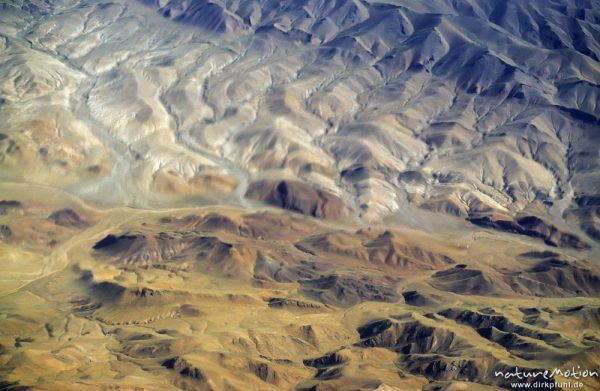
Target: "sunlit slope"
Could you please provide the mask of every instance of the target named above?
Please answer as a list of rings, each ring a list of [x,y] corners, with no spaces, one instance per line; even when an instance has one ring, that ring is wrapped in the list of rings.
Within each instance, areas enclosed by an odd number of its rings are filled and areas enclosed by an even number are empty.
[[[543,243],[517,240],[507,233],[467,235],[454,240],[405,229],[362,228],[319,220],[272,208],[259,211],[213,206],[156,212],[123,208],[95,210],[56,190],[32,186],[1,185],[2,194],[20,198],[0,202],[0,249],[5,272],[0,280],[0,386],[7,391],[28,387],[37,390],[71,389],[228,390],[343,390],[500,389],[510,387],[507,380],[493,375],[495,371],[513,371],[515,367],[532,370],[575,365],[593,369],[598,365],[600,313],[600,268],[592,260],[570,255],[563,250],[549,251]],[[597,378],[584,379],[591,389],[598,388]],[[35,195],[26,195],[26,188],[35,190]]]
[[[516,368],[597,367],[600,355],[600,154],[600,40],[600,2],[588,0],[534,1],[460,0],[456,1],[264,0],[57,1],[9,0],[0,3],[0,288],[0,389],[63,389],[316,390],[497,390],[511,385],[492,373]],[[585,380],[590,389],[599,388],[596,379]]]
[[[510,222],[517,216],[535,216],[548,228],[577,234],[583,242],[598,239],[598,110],[598,5],[594,2],[395,1],[373,2],[342,0],[285,2],[269,1],[218,2],[197,1],[125,2],[9,2],[4,5],[2,35],[2,114],[6,121],[2,138],[2,177],[12,180],[41,182],[61,186],[89,200],[107,205],[127,204],[137,206],[177,205],[217,199],[246,204],[247,186],[262,179],[299,181],[343,199],[348,213],[370,221],[405,210],[411,205],[440,213],[469,217],[501,213]]]

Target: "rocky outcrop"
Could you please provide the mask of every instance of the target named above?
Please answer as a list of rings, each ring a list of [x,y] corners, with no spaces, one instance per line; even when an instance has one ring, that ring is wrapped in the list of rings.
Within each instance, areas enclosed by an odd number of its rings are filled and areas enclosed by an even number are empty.
[[[175,357],[165,360],[162,364],[163,367],[170,369],[183,376],[191,378],[197,380],[205,380],[206,378],[201,369],[195,366],[184,358],[182,357]]]
[[[436,272],[431,276],[431,285],[441,290],[466,295],[488,295],[496,293],[502,290],[502,287],[486,273],[481,270],[473,268],[469,268],[464,265],[457,265],[456,267]]]
[[[466,342],[457,337],[453,332],[442,328],[438,328],[425,325],[419,321],[396,322],[388,319],[384,319],[362,326],[358,330],[362,340],[357,345],[363,347],[382,347],[403,354],[426,354],[439,353],[443,354],[453,352],[455,353],[469,346]]]
[[[69,208],[65,208],[52,213],[48,218],[51,221],[55,224],[64,227],[80,229],[88,227],[89,223],[80,217],[74,210]]]
[[[405,303],[412,306],[423,307],[429,306],[435,304],[435,301],[428,297],[429,296],[424,295],[418,291],[414,290],[402,292]]]
[[[577,236],[571,233],[563,231],[551,223],[537,216],[527,215],[514,218],[512,216],[490,213],[476,213],[469,216],[467,220],[476,225],[488,228],[496,229],[512,233],[543,239],[545,243],[551,246],[563,248],[567,248],[582,249],[589,248],[589,244],[586,243]]]
[[[343,201],[337,196],[327,191],[316,188],[298,181],[292,181],[286,180],[278,181],[269,181],[265,180],[250,184],[246,194],[246,197],[277,207],[299,213],[309,216],[326,219],[338,219],[343,216],[345,208]]]
[[[0,215],[5,215],[13,211],[19,211],[23,209],[23,205],[20,201],[12,200],[0,200]]]
[[[290,298],[272,297],[267,300],[269,308],[277,308],[291,310],[320,311],[327,310],[329,307],[320,303],[312,302]]]
[[[168,261],[181,252],[185,246],[185,242],[180,234],[162,233],[155,234],[128,233],[117,236],[112,234],[108,235],[94,245],[93,248],[99,254],[112,257],[118,257],[118,261],[122,263],[142,265],[157,264]]]
[[[346,261],[350,259],[355,260],[359,263],[369,262],[375,266],[388,269],[396,274],[406,275],[416,273],[420,273],[426,270],[433,270],[445,268],[455,263],[454,259],[443,253],[429,249],[418,242],[411,239],[405,235],[389,230],[381,231],[361,229],[355,232],[337,231],[311,236],[297,243],[296,247],[302,251],[314,255],[320,255],[330,257],[337,257]]]
[[[318,300],[325,304],[343,307],[348,307],[364,301],[393,302],[399,300],[399,296],[393,287],[381,280],[375,280],[369,276],[355,277],[348,275],[342,275],[332,274],[314,279],[300,281],[301,291],[304,295]]]
[[[10,240],[13,234],[12,230],[9,225],[4,224],[0,224],[0,241],[6,241]]]
[[[541,341],[546,344],[560,348],[570,346],[569,341],[562,337],[560,333],[540,331],[513,323],[509,319],[502,315],[480,313],[468,310],[454,309],[449,309],[438,312],[439,314],[447,318],[452,319],[459,323],[467,325],[475,329],[485,338],[498,341],[502,339],[508,345],[504,347],[512,347],[513,343],[516,345],[523,342],[514,337],[521,336]],[[505,334],[498,333],[495,330],[508,334],[508,338],[505,338]],[[513,347],[518,348],[518,346]]]
[[[508,273],[504,276],[504,280],[517,293],[539,296],[563,297],[568,296],[585,296],[600,297],[600,273],[596,267],[579,262],[573,261],[568,261],[558,258],[548,258],[540,261],[525,270]]]

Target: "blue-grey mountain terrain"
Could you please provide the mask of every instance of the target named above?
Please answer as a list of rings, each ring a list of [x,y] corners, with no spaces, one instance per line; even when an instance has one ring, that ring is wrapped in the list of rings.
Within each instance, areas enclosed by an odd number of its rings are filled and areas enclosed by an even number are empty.
[[[517,367],[544,369],[563,365],[598,366],[600,353],[600,0],[56,0],[0,0],[0,255],[10,276],[0,282],[0,373],[0,389],[108,388],[113,383],[124,389],[148,389],[457,390],[475,386],[493,389],[511,386],[492,372]],[[585,385],[598,388],[597,377]]]

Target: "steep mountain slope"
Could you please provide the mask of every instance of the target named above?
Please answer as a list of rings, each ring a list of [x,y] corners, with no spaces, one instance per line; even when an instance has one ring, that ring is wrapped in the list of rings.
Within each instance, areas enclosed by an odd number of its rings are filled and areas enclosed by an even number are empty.
[[[493,372],[581,365],[594,370],[600,361],[600,0],[577,0],[5,0],[0,3],[0,260],[6,273],[0,279],[0,389],[91,389],[282,390],[443,390],[512,388],[511,383]],[[586,387],[598,388],[598,378],[586,378]],[[558,377],[547,380],[556,388],[562,379]]]
[[[56,183],[87,199],[109,205],[127,204],[145,206],[192,204],[199,197],[244,204],[247,184],[267,178],[295,179],[342,198],[353,213],[370,222],[414,207],[465,217],[483,213],[503,213],[508,217],[530,215],[547,219],[549,225],[570,225],[574,233],[596,241],[599,229],[594,199],[598,192],[598,85],[600,81],[597,2],[586,2],[402,1],[369,2],[356,0],[280,2],[270,1],[194,1],[173,0],[97,4],[93,2],[6,2],[3,43],[3,111],[9,121],[2,144],[3,177]],[[13,169],[26,163],[31,168],[25,172]]]

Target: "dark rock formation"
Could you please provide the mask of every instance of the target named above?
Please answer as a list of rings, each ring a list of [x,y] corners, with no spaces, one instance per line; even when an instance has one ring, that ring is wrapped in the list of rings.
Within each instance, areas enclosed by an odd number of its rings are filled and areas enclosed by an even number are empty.
[[[333,274],[314,279],[300,281],[301,287],[300,291],[309,297],[314,298],[326,304],[343,307],[351,306],[364,301],[395,302],[400,298],[393,287],[379,280],[374,280],[369,276],[356,277],[345,275],[338,275]]]
[[[0,240],[5,241],[9,240],[12,236],[12,231],[11,229],[8,225],[2,224],[0,226]]]
[[[563,248],[571,248],[580,249],[589,248],[589,245],[583,241],[576,235],[563,231],[551,223],[537,216],[522,216],[515,218],[509,216],[484,213],[477,213],[469,216],[467,220],[476,225],[500,230],[517,234],[543,239],[545,243],[551,246]]]
[[[162,364],[162,366],[172,370],[183,376],[192,378],[198,380],[205,380],[206,378],[202,372],[200,368],[196,367],[184,358],[180,357],[176,357],[165,360]]]
[[[0,200],[0,215],[5,215],[12,211],[17,210],[22,210],[23,206],[21,202],[14,200]]]
[[[499,291],[501,289],[487,274],[480,270],[476,269],[467,268],[461,265],[457,267],[436,272],[432,277],[431,284],[438,289],[459,294],[470,295],[489,295]]]
[[[507,273],[504,277],[505,282],[509,284],[514,291],[518,293],[540,296],[551,296],[555,297],[576,296],[591,296],[596,297],[600,296],[600,275],[598,271],[589,266],[583,264],[579,262],[571,262],[556,258],[552,258],[542,260],[531,267],[521,272],[511,273]]]
[[[328,219],[337,219],[342,217],[345,208],[342,200],[338,197],[324,190],[318,189],[298,181],[264,181],[255,182],[250,185],[246,194],[248,198],[264,202],[270,205],[314,217]]]
[[[81,229],[86,227],[90,224],[81,218],[73,209],[67,208],[56,211],[47,218],[53,222],[57,225],[70,228],[76,228]]]

